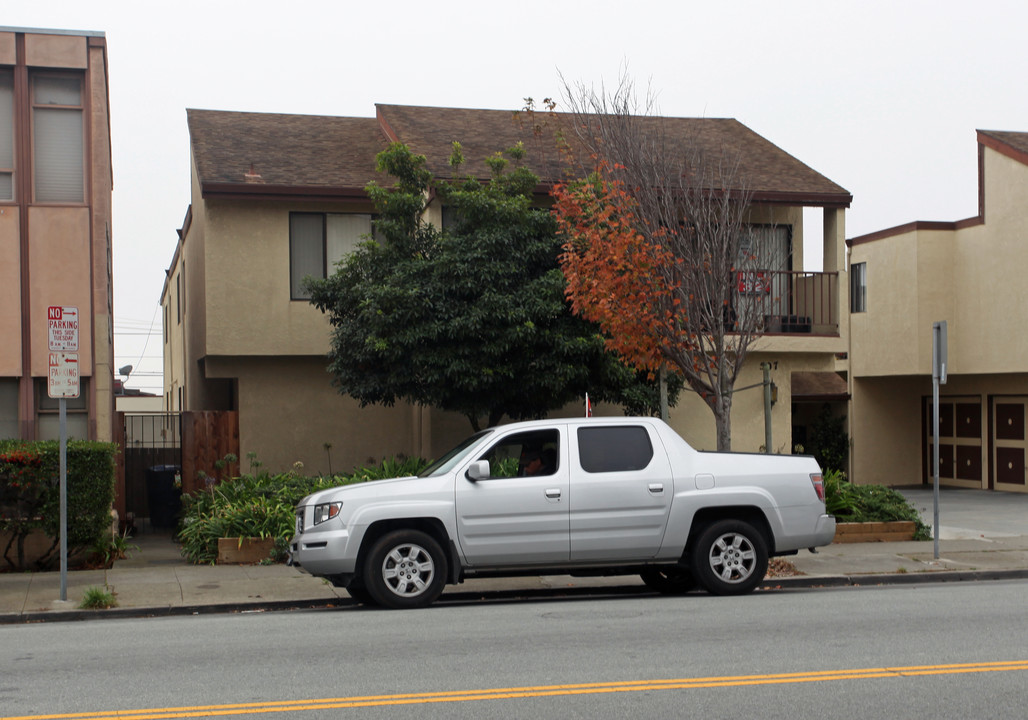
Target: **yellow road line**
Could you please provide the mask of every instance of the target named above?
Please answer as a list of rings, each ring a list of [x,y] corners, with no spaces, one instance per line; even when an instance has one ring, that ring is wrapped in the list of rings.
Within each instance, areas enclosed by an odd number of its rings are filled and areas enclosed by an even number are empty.
[[[1028,660],[938,665],[832,670],[778,674],[625,681],[618,682],[573,684],[385,695],[358,696],[354,697],[177,707],[117,711],[0,717],[1,720],[158,720],[265,713],[275,713],[397,705],[458,702],[664,690],[746,686],[953,674],[1020,671],[1028,670]]]

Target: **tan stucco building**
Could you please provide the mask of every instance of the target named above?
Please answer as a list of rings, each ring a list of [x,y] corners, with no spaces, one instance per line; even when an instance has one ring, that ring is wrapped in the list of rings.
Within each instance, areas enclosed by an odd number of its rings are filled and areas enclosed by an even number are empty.
[[[69,437],[110,441],[113,433],[113,362],[111,226],[112,182],[106,39],[104,33],[0,27],[0,341],[0,438],[53,439],[59,435],[58,400],[48,397],[49,356],[48,307],[78,308],[80,397],[67,399]]]
[[[338,472],[397,453],[434,457],[470,430],[466,418],[408,405],[360,408],[357,402],[336,392],[326,369],[330,327],[327,318],[307,301],[299,282],[306,274],[321,276],[370,229],[373,209],[363,189],[370,180],[389,181],[375,170],[375,155],[392,142],[403,142],[425,157],[435,177],[448,177],[451,141],[461,141],[468,173],[489,177],[484,158],[523,139],[528,149],[527,163],[541,179],[540,200],[564,173],[556,150],[513,121],[511,112],[379,105],[375,118],[346,118],[188,110],[191,145],[191,204],[185,216],[163,292],[165,405],[170,410],[238,410],[241,456],[254,452],[268,470],[283,470],[300,460],[308,471],[328,470],[330,442],[332,469]],[[778,396],[772,411],[774,451],[791,452],[794,428],[811,417],[803,402],[825,400],[793,395],[796,376],[831,377],[843,390],[829,399],[845,404],[847,390],[835,367],[848,347],[844,216],[851,199],[849,193],[736,121],[717,119],[670,119],[675,133],[739,151],[753,190],[752,223],[780,237],[784,267],[761,276],[776,299],[767,312],[767,333],[756,345],[737,388],[761,383],[761,362],[770,362]],[[751,386],[734,397],[733,449],[758,450],[765,440],[762,391]],[[685,392],[671,415],[672,425],[697,447],[715,446],[714,416],[696,396]],[[824,272],[803,272],[805,207],[822,208]],[[444,213],[436,200],[428,208],[428,220],[440,225]]]
[[[1028,322],[1028,253],[1028,132],[978,131],[979,213],[959,222],[915,222],[849,240],[852,287],[849,364],[851,401],[852,476],[853,482],[898,485],[925,482],[933,476],[932,323],[946,320],[948,340],[948,381],[940,389],[940,483],[954,486],[1025,492],[1028,445],[1028,336],[1021,330]]]

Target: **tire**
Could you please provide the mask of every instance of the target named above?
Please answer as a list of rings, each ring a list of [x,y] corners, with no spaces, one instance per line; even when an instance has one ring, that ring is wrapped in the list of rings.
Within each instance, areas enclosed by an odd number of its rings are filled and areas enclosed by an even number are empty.
[[[641,578],[646,585],[657,592],[666,595],[682,595],[696,588],[696,583],[690,571],[684,568],[669,566],[665,568],[651,568],[640,573]]]
[[[364,563],[363,584],[373,600],[383,607],[394,609],[408,609],[425,607],[435,601],[443,591],[447,574],[447,559],[441,547],[431,536],[417,530],[396,530],[385,535],[373,544]]]
[[[765,577],[768,565],[767,543],[762,533],[750,524],[740,520],[723,520],[712,523],[702,530],[692,550],[691,557],[693,572],[698,581],[711,595],[740,595],[752,591]]]
[[[354,578],[345,588],[347,592],[355,602],[367,605],[376,605],[375,601],[364,585],[362,579]]]

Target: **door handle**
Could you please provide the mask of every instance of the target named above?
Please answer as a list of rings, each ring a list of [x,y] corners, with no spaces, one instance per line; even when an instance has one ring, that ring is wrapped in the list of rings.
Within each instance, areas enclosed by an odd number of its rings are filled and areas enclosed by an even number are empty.
[[[663,494],[664,488],[663,483],[649,483],[648,489],[651,494]]]
[[[557,499],[559,500],[562,494],[561,490],[558,488],[553,488],[545,490],[545,496],[549,499]]]

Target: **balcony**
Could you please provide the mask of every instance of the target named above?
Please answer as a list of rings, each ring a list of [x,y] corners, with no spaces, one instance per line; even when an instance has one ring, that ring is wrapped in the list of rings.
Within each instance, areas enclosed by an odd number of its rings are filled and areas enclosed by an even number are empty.
[[[839,315],[838,272],[779,271],[746,269],[737,271],[735,309],[737,317],[754,317],[765,335],[800,335],[839,336]]]

